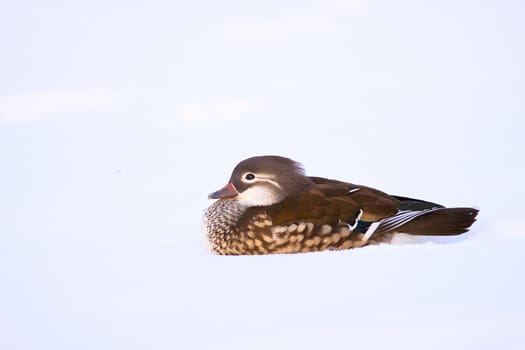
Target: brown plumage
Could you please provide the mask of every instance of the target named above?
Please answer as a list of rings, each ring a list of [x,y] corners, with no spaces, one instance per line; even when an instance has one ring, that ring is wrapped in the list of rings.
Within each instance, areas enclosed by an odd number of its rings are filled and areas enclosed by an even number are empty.
[[[372,188],[318,177],[307,177],[299,164],[287,158],[276,156],[262,156],[245,159],[235,167],[228,184],[222,189],[211,194],[209,198],[218,199],[206,210],[204,227],[212,249],[216,253],[229,255],[248,254],[290,253],[359,247],[375,243],[390,241],[394,233],[400,232],[415,235],[458,235],[467,231],[475,220],[478,210],[471,208],[445,208],[438,204],[410,198],[390,195]]]

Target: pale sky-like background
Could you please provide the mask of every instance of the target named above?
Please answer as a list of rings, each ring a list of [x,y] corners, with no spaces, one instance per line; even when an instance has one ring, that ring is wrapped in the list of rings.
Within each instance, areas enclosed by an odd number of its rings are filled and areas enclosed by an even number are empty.
[[[6,292],[0,306],[0,342],[7,349],[56,348],[60,328],[69,325],[70,338],[61,345],[71,348],[78,339],[99,339],[102,334],[90,310],[98,310],[111,327],[135,304],[132,297],[120,306],[118,294],[127,289],[112,278],[139,276],[132,284],[159,282],[145,265],[162,272],[176,262],[177,279],[198,274],[207,264],[200,224],[209,193],[225,185],[236,162],[253,155],[280,154],[304,163],[307,173],[376,187],[390,193],[421,198],[451,206],[475,206],[482,211],[472,237],[522,232],[525,167],[525,5],[519,1],[222,1],[83,1],[5,1],[0,3],[0,287]],[[152,293],[133,295],[147,311]],[[139,325],[129,325],[120,331],[134,334]],[[115,289],[104,290],[106,284],[117,283]],[[111,337],[115,346],[124,345]],[[155,269],[146,263],[156,261]]]

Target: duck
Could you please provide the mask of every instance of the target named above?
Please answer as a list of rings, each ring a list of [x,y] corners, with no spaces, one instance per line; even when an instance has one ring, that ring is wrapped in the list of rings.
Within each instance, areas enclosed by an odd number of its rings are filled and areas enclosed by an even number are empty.
[[[446,208],[442,205],[423,200],[389,194],[371,187],[320,177],[307,176],[301,164],[289,158],[273,155],[249,157],[236,165],[226,185],[207,197],[215,201],[204,211],[203,227],[211,252],[221,255],[252,255],[313,252],[328,250],[344,250],[382,243],[391,243],[394,236],[399,233],[416,236],[456,236],[467,232],[475,221],[478,214],[478,209],[467,207]]]

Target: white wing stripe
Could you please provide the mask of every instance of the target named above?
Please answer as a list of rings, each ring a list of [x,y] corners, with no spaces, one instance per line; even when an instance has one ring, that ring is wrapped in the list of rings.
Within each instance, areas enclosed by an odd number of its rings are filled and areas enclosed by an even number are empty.
[[[365,234],[362,238],[361,240],[364,241],[368,241],[373,234],[375,233],[376,229],[380,226],[381,222],[380,220],[379,222],[375,222],[371,224]]]
[[[381,221],[381,225],[377,228],[376,233],[384,233],[393,231],[408,222],[422,215],[434,211],[442,209],[440,208],[433,209],[427,209],[419,211],[406,211],[400,212],[393,217],[385,219]]]
[[[353,232],[355,228],[356,228],[363,213],[363,211],[361,208],[360,211],[356,218],[355,219],[354,223],[351,227],[350,225],[350,230]]]

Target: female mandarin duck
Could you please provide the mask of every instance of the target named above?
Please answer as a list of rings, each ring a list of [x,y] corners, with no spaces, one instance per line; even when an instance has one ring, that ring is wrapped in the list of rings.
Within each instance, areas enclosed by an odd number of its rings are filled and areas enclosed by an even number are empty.
[[[229,182],[224,188],[210,194],[208,198],[217,199],[205,212],[204,227],[212,249],[215,253],[229,255],[291,253],[354,248],[381,242],[390,242],[395,232],[415,235],[458,235],[466,232],[476,219],[478,210],[471,208],[446,208],[438,204],[410,198],[390,195],[372,188],[323,178],[306,176],[300,164],[290,159],[278,156],[258,156],[241,161],[234,169]]]

